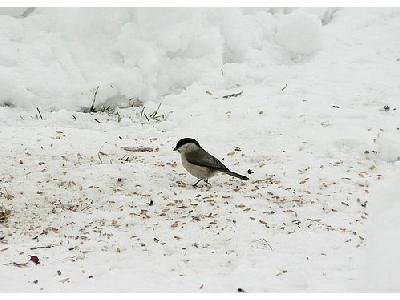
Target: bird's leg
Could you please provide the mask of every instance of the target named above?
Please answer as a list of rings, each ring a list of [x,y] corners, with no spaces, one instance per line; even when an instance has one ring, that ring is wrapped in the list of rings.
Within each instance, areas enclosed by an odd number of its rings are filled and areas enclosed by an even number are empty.
[[[193,187],[197,187],[198,183],[204,179],[199,179],[194,185],[193,183]]]

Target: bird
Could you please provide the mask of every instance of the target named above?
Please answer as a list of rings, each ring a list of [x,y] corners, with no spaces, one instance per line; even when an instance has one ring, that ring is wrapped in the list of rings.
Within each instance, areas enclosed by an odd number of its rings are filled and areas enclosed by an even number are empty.
[[[199,180],[192,186],[195,187],[202,181],[209,184],[208,179],[212,177],[218,173],[224,173],[242,180],[249,180],[249,178],[247,177],[231,171],[219,160],[215,157],[210,154],[201,147],[198,141],[192,138],[184,138],[179,140],[174,149],[174,151],[178,151],[180,153],[183,167],[193,176]]]

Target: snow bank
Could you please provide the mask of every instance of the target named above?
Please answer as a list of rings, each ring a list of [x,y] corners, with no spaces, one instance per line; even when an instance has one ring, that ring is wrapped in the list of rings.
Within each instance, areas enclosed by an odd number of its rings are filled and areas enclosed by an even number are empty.
[[[368,291],[373,292],[400,292],[400,238],[399,230],[400,224],[400,187],[398,183],[400,176],[400,164],[396,162],[391,171],[389,167],[381,184],[373,189],[371,195],[369,203],[368,201],[370,219],[368,227],[369,229],[367,251],[365,266],[363,270],[363,286],[361,287],[364,292]]]
[[[20,9],[1,9],[0,14],[0,91],[0,105],[35,107],[78,109],[83,106],[90,106],[95,87],[99,86],[97,103],[126,105],[131,98],[139,98],[145,101],[156,100],[162,95],[179,92],[195,82],[212,87],[228,87],[238,82],[243,82],[263,77],[256,73],[258,68],[281,62],[288,51],[290,56],[313,55],[321,46],[321,21],[329,10],[303,11],[276,9],[164,9],[93,8],[87,9],[63,8],[38,8],[27,13]]]

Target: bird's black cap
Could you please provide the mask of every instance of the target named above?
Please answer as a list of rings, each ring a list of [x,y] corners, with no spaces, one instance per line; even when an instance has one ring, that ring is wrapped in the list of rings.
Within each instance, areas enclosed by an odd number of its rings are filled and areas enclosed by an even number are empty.
[[[200,147],[200,144],[197,142],[198,141],[192,138],[182,138],[184,139],[180,139],[177,144],[175,148],[174,147],[174,151],[178,150],[179,148],[188,143],[193,143]]]

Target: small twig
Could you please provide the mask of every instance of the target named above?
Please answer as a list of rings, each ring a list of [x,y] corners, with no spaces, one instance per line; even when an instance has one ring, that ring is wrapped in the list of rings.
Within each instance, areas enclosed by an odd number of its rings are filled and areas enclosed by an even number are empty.
[[[222,96],[223,99],[227,99],[231,97],[237,97],[243,94],[243,91],[239,91],[241,92],[226,95]]]
[[[288,270],[283,270],[274,275],[276,276],[280,276],[288,272],[286,271]]]
[[[102,123],[96,118],[94,120],[98,123]]]
[[[133,152],[153,152],[154,150],[153,148],[149,147],[121,147],[123,150]]]
[[[31,247],[30,250],[42,249],[45,248],[51,248],[55,246],[53,245],[47,245],[49,246],[45,246]]]
[[[286,89],[288,85],[285,83],[285,85],[281,90],[282,92]]]
[[[43,118],[40,111],[39,107],[36,107],[37,112],[38,111],[40,119],[43,120]]]
[[[72,115],[73,119],[76,120],[77,119],[75,115]]]
[[[124,160],[127,155],[126,153],[123,157],[117,159],[120,160]]]
[[[15,266],[20,268],[23,267],[28,267],[28,262],[24,263],[20,263],[12,262],[13,263],[4,264],[2,264],[6,266],[9,265]]]
[[[95,103],[99,87],[100,86],[97,86],[93,97],[92,104],[91,109],[90,107],[90,112],[95,112]]]

